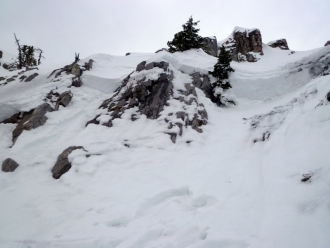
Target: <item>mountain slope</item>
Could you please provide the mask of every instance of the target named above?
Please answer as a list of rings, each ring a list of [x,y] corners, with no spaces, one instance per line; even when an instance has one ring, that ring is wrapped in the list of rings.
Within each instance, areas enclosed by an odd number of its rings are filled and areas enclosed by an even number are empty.
[[[1,116],[2,121],[16,112],[30,111],[43,103],[50,91],[61,93],[70,90],[73,96],[68,106],[46,114],[48,119],[44,125],[28,131],[24,130],[13,145],[12,132],[17,125],[0,123],[0,162],[10,157],[21,165],[12,173],[0,173],[0,244],[4,247],[192,247],[200,248],[221,247],[249,248],[274,247],[328,247],[330,243],[329,157],[327,145],[330,134],[330,105],[325,97],[330,90],[329,76],[320,76],[323,70],[313,70],[328,63],[330,47],[293,53],[263,46],[264,54],[256,63],[231,63],[236,72],[230,76],[233,88],[230,94],[236,98],[237,106],[220,109],[209,100],[201,89],[196,88],[197,99],[206,109],[208,116],[207,124],[202,126],[202,134],[187,126],[174,145],[160,119],[149,119],[144,115],[132,122],[127,114],[114,120],[112,127],[87,123],[103,110],[99,108],[104,100],[111,98],[126,76],[134,71],[141,61],[148,63],[166,61],[174,74],[173,85],[179,89],[183,89],[183,85],[192,81],[190,74],[196,71],[205,74],[212,69],[217,59],[199,50],[192,50],[181,53],[134,54],[124,57],[104,55],[94,55],[79,62],[81,66],[90,59],[94,61],[92,70],[82,72],[82,87],[71,87],[74,75],[62,73],[59,77],[48,77],[52,70],[40,68],[37,77],[30,82],[16,80],[0,86],[0,107],[5,110]],[[84,146],[70,153],[71,169],[57,180],[53,179],[51,171],[60,153],[69,146]],[[146,77],[157,77],[161,69],[144,71]],[[169,101],[169,108],[185,108],[182,102]],[[302,175],[312,172],[310,181],[302,182]],[[1,68],[3,75],[13,76],[14,72],[5,71]],[[33,71],[22,74],[29,76]]]

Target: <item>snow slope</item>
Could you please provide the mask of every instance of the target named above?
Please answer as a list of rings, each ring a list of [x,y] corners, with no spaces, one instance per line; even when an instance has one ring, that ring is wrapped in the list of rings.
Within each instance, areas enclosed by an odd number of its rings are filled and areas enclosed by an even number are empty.
[[[139,62],[167,61],[172,68],[187,74],[197,71],[204,73],[212,69],[216,59],[199,50],[192,50],[182,53],[133,54],[123,57],[98,54],[82,60],[81,64],[91,59],[95,61],[93,69],[83,73],[83,86],[79,88],[71,87],[73,98],[68,106],[47,114],[48,120],[42,127],[28,131],[24,131],[12,147],[11,134],[15,124],[0,124],[0,162],[9,157],[21,164],[14,173],[0,173],[0,247],[61,247],[172,248],[180,247],[203,248],[311,248],[330,248],[330,173],[328,148],[330,133],[330,106],[325,98],[330,89],[330,76],[314,77],[310,70],[310,66],[327,57],[330,51],[330,47],[292,54],[286,51],[264,47],[264,54],[257,63],[231,63],[236,72],[230,78],[233,86],[231,94],[236,96],[237,106],[228,108],[218,108],[197,88],[199,102],[203,103],[208,113],[209,119],[201,134],[188,129],[175,144],[159,129],[158,122],[143,117],[134,122],[121,120],[111,128],[100,125],[84,125],[94,117],[102,101],[109,98],[125,76],[133,71]],[[71,83],[71,75],[64,76],[58,81],[47,78],[51,70],[40,68],[38,77],[30,82],[15,81],[0,87],[0,97],[1,119],[7,118],[16,111],[27,111],[41,104],[46,94],[57,86],[57,92],[64,92]],[[85,150],[75,150],[69,157],[73,167],[57,181],[52,178],[51,170],[59,154],[70,145],[84,146]],[[311,180],[305,183],[301,182],[301,174],[313,172]],[[271,134],[264,142],[259,139],[266,131]],[[0,68],[1,75],[13,74]]]

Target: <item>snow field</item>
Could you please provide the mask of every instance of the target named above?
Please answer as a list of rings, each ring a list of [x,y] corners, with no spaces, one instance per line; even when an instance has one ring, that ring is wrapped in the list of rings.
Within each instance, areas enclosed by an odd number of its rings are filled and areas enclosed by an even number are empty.
[[[97,55],[89,57],[95,61],[95,68],[83,74],[83,86],[79,88],[71,87],[73,98],[68,106],[47,114],[48,119],[45,125],[30,131],[24,131],[11,149],[11,131],[16,127],[12,124],[0,124],[0,162],[10,156],[21,165],[14,173],[0,173],[0,247],[60,247],[173,248],[180,247],[203,248],[249,248],[306,247],[328,248],[330,243],[330,201],[328,137],[330,137],[330,104],[316,107],[329,91],[329,76],[312,79],[304,71],[288,76],[298,62],[316,52],[288,55],[275,50],[265,50],[265,55],[256,63],[232,63],[236,71],[232,76],[232,94],[236,95],[237,106],[228,108],[218,108],[197,88],[198,101],[204,104],[209,116],[209,122],[200,134],[188,128],[174,145],[156,120],[149,120],[142,116],[134,122],[130,121],[128,114],[120,120],[115,120],[112,128],[96,125],[84,125],[94,117],[100,104],[109,97],[123,78],[134,70],[139,61],[167,61],[176,72],[175,87],[180,88],[189,77],[185,74],[197,71],[204,73],[211,69],[216,60],[199,50],[182,53],[134,54],[124,57]],[[39,73],[39,77],[29,83],[14,82],[0,88],[1,104],[8,113],[14,108],[21,111],[32,109],[42,102],[43,97],[53,88],[63,93],[71,83],[71,76],[66,76],[55,82],[47,78],[50,70]],[[268,113],[278,106],[284,106],[295,98],[304,100],[262,122],[263,127],[275,126],[268,141],[253,143],[254,138],[262,133],[264,129],[251,129],[250,120],[242,119]],[[75,150],[69,157],[73,167],[57,181],[52,178],[51,169],[60,153],[70,145],[84,146],[85,150]],[[313,171],[311,182],[301,183],[301,175]],[[303,97],[315,89],[315,94]]]

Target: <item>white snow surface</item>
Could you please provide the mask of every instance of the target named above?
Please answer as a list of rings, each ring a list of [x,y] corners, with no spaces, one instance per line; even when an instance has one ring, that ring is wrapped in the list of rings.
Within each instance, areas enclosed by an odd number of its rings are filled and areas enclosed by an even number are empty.
[[[264,54],[257,63],[231,63],[235,71],[230,77],[232,87],[230,94],[235,96],[236,106],[220,109],[208,99],[201,90],[197,89],[198,101],[204,104],[209,118],[202,134],[188,128],[174,145],[156,120],[149,120],[143,115],[133,123],[126,112],[111,128],[100,125],[84,125],[95,117],[101,103],[110,97],[123,79],[142,61],[152,62],[167,61],[172,69],[183,72],[172,81],[179,86],[191,78],[188,74],[197,71],[205,73],[212,69],[217,59],[199,50],[193,50],[171,54],[165,51],[154,54],[132,54],[124,57],[97,54],[80,61],[81,65],[91,59],[95,60],[93,69],[82,74],[83,86],[78,88],[70,87],[73,98],[68,106],[47,114],[48,120],[43,126],[22,133],[12,147],[12,134],[15,124],[0,124],[0,162],[10,157],[20,165],[13,173],[0,172],[0,247],[19,248],[67,247],[72,248],[104,247],[115,248],[294,248],[330,248],[330,155],[329,151],[330,123],[330,105],[326,103],[325,95],[330,91],[330,76],[312,77],[308,71],[307,66],[330,53],[330,46],[310,51],[293,53],[264,46]],[[66,91],[71,84],[72,75],[62,75],[58,81],[46,77],[56,68],[42,67],[37,71],[40,75],[30,82],[13,81],[4,86],[0,84],[0,121],[19,111],[28,111],[40,105],[48,92],[53,89],[60,93]],[[58,180],[52,178],[51,170],[61,152],[71,145],[83,146],[85,150],[74,150],[69,157],[73,167]],[[261,136],[266,131],[272,132],[268,140],[254,143],[255,138]],[[251,128],[251,118],[261,120],[258,128]],[[301,182],[302,175],[312,172],[311,181]],[[0,75],[10,77],[18,72],[9,72],[1,68]]]

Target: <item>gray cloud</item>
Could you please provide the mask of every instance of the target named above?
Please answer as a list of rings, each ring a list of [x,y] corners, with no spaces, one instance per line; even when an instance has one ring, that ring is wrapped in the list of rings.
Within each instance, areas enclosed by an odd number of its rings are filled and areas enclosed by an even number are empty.
[[[16,54],[13,33],[15,32],[20,39],[22,44],[34,45],[44,49],[47,63],[58,62],[70,62],[74,57],[74,52],[79,52],[82,58],[95,53],[105,53],[115,55],[124,55],[128,52],[153,52],[162,47],[166,47],[167,41],[172,39],[175,33],[182,30],[181,25],[187,21],[191,14],[195,20],[199,20],[200,35],[205,36],[215,35],[220,40],[226,38],[231,32],[235,26],[260,29],[265,43],[278,38],[286,38],[291,49],[296,50],[307,50],[323,46],[326,41],[330,39],[328,24],[330,20],[330,2],[324,0],[286,1],[288,0],[269,1],[253,0],[249,1],[235,0],[227,1],[217,0],[168,0],[164,1],[148,0],[35,0],[29,1],[19,0],[0,0],[0,20],[1,40],[0,49]]]

